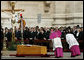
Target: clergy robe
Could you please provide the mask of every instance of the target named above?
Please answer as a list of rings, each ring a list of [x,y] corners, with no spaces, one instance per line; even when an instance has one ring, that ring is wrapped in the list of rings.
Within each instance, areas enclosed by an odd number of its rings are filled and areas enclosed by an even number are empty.
[[[60,31],[56,31],[58,32],[54,32],[50,34],[50,39],[52,39],[53,45],[53,50],[55,50],[55,48],[60,47],[62,48],[61,37],[60,39],[61,33]]]
[[[79,44],[73,34],[66,34],[66,40],[69,45],[69,49],[74,45],[79,45]]]
[[[67,34],[66,36],[66,40],[69,45],[69,48],[71,52],[71,56],[76,56],[81,54],[80,51],[79,44],[73,34]]]
[[[59,30],[50,34],[50,39],[52,39],[53,44],[53,48],[55,56],[56,57],[63,57],[63,49],[61,41],[61,37],[60,39],[61,35],[61,32]]]

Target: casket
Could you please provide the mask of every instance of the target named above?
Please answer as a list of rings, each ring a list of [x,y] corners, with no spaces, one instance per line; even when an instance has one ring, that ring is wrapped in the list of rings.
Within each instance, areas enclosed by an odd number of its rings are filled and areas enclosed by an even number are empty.
[[[17,45],[17,54],[47,54],[47,47],[45,46],[40,46],[34,45],[30,46],[24,45]]]

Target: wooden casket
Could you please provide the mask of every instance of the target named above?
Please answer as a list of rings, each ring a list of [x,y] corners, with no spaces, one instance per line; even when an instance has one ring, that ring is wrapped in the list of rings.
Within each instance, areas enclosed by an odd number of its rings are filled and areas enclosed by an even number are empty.
[[[24,45],[17,45],[17,54],[25,54],[23,55],[28,54],[45,54],[43,55],[47,54],[47,47],[45,46],[40,46],[34,45],[30,46]]]

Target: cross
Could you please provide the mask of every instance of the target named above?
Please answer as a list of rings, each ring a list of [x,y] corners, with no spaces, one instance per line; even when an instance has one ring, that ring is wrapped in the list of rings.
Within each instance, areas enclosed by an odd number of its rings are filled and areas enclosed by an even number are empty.
[[[11,12],[13,15],[15,12],[16,11],[25,11],[22,9],[14,9],[15,7],[15,1],[10,1],[11,9],[3,9],[0,11],[5,12],[3,11]]]
[[[23,12],[25,10],[21,9],[15,9],[15,1],[9,1],[11,8],[12,9],[3,9],[0,11],[4,12],[5,11],[13,13],[12,14],[12,15],[16,13],[14,12],[21,11]],[[13,36],[16,37],[14,36],[16,34],[14,32],[14,35],[13,35],[13,30],[12,32],[12,42],[13,40]],[[13,27],[13,20],[11,20],[12,22],[12,29]]]

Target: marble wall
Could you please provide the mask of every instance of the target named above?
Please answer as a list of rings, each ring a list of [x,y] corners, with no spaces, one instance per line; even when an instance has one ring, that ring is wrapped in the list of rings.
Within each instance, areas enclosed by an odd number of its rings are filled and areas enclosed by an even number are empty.
[[[66,26],[64,25],[68,26],[72,26],[77,25],[83,26],[83,2],[81,1],[63,1],[59,2],[61,1],[56,1],[55,6],[55,18],[54,16],[55,19],[53,25],[56,26],[58,22],[58,25]],[[59,20],[61,21],[58,21]],[[61,22],[63,23],[60,23]]]

